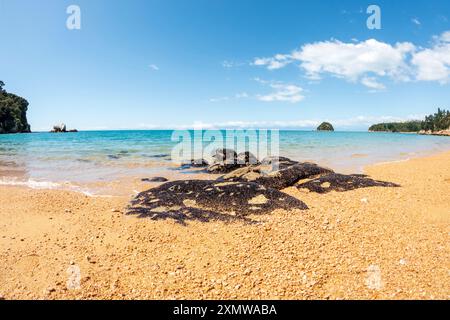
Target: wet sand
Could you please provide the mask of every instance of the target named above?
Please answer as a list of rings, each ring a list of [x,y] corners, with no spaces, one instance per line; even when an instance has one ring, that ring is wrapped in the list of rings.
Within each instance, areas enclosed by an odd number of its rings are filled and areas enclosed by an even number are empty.
[[[372,178],[401,184],[400,188],[364,188],[351,191],[320,194],[302,191],[293,187],[283,190],[304,201],[311,209],[304,211],[275,211],[269,215],[251,217],[261,223],[251,225],[240,222],[189,222],[186,227],[169,220],[153,221],[122,214],[131,197],[89,197],[80,193],[56,190],[34,190],[23,187],[0,186],[0,296],[6,299],[450,299],[450,265],[449,235],[450,217],[450,151],[429,157],[372,166],[364,169]],[[152,185],[140,183],[140,188]]]

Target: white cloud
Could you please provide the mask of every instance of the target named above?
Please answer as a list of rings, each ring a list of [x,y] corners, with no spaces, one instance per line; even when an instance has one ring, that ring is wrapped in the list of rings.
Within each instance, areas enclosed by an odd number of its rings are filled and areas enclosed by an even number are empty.
[[[352,42],[347,43],[336,40],[324,41],[306,44],[288,54],[277,54],[272,57],[254,59],[252,65],[265,67],[270,70],[280,69],[290,64],[297,64],[308,79],[319,80],[327,74],[351,82],[359,83],[373,90],[381,90],[385,88],[384,80],[391,80],[399,82],[418,81],[436,81],[442,84],[450,83],[450,30],[434,37],[434,41],[431,47],[425,48],[418,47],[409,42],[401,42],[393,45],[373,39],[361,41],[352,38]],[[420,20],[416,19],[415,24],[420,24]]]
[[[287,84],[280,82],[269,82],[255,77],[255,81],[256,81],[262,84],[268,84],[274,91],[270,93],[265,95],[257,95],[257,99],[261,101],[268,102],[272,102],[277,101],[282,102],[297,103],[301,101],[305,98],[303,94],[302,95],[303,89],[297,85],[291,84]]]
[[[450,31],[448,31],[444,32],[440,37],[437,38],[441,41],[444,42],[450,42]]]
[[[158,66],[154,64],[150,64],[149,67],[151,69],[155,71],[158,71],[159,69],[159,67]]]
[[[447,84],[450,80],[450,30],[435,38],[435,42],[432,48],[424,49],[415,53],[411,61],[416,68],[416,79],[423,81],[437,81],[442,84]]]
[[[361,41],[354,39],[347,43],[332,39],[328,41],[321,41],[313,43],[308,43],[299,48],[287,54],[277,54],[271,57],[255,58],[251,64],[255,66],[262,66],[270,70],[277,70],[292,64],[297,64],[304,76],[316,82],[326,76],[330,76],[354,83],[358,83],[375,92],[386,89],[386,81],[404,82],[431,81],[446,84],[450,83],[450,31],[446,31],[440,35],[434,36],[430,46],[424,47],[417,46],[410,42],[399,42],[395,44],[391,44],[372,39]],[[298,102],[304,98],[299,87],[287,87],[283,90],[280,85],[274,93],[267,95],[259,95],[258,99],[264,101],[285,101]],[[422,23],[415,17],[412,21],[418,25]],[[263,84],[269,83],[257,78],[255,80]]]
[[[288,64],[292,62],[292,57],[289,55],[276,54],[275,57],[269,58],[256,58],[253,63],[253,65],[260,66],[266,66],[270,70],[274,70],[279,69],[284,67]]]
[[[248,98],[249,96],[247,92],[239,92],[241,93],[237,93],[235,96],[236,99]]]
[[[385,88],[385,87],[382,83],[378,82],[376,78],[372,77],[365,77],[361,79],[361,83],[365,86],[374,90],[384,90]]]
[[[412,53],[415,49],[414,45],[408,42],[398,43],[394,45],[395,46],[372,39],[361,42],[346,43],[335,40],[319,42],[307,44],[287,55],[278,54],[270,58],[258,58],[254,60],[254,65],[265,66],[270,70],[278,69],[294,62],[299,62],[300,67],[304,70],[308,78],[313,79],[320,79],[322,75],[327,74],[353,82],[360,82],[372,89],[384,87],[374,76],[381,77],[387,77],[397,80],[408,80],[410,70],[405,62],[407,55]]]
[[[398,43],[394,46],[372,39],[363,42],[355,43],[345,43],[338,41],[328,41],[309,44],[302,47],[299,51],[295,51],[292,56],[296,60],[300,61],[300,65],[305,71],[308,77],[315,79],[320,78],[321,75],[327,74],[350,81],[355,82],[375,76],[382,77],[389,77],[397,80],[408,78],[408,68],[404,61],[407,54],[412,52],[415,48],[413,44],[409,43]],[[364,81],[363,85],[370,82]]]

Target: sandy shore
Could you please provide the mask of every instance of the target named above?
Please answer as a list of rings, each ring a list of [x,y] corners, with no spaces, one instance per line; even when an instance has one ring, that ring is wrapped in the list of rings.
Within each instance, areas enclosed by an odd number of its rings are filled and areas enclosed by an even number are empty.
[[[94,198],[77,193],[53,190],[33,190],[20,187],[0,186],[0,296],[6,299],[302,299],[450,299],[450,265],[449,235],[450,217],[450,151],[425,158],[368,167],[365,171],[373,178],[398,183],[400,188],[367,188],[338,193],[319,194],[303,192],[290,187],[284,191],[301,199],[311,208],[306,211],[276,211],[269,215],[252,217],[262,223],[254,224],[213,222],[209,223],[189,222],[186,227],[171,221],[154,221],[123,215],[123,210],[130,199],[126,197]]]

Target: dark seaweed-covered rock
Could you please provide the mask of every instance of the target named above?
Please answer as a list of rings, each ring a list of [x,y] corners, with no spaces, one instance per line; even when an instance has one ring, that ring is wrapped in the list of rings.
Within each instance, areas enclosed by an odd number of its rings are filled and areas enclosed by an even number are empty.
[[[230,161],[235,162],[236,158],[237,158],[237,154],[234,150],[230,149],[222,148],[224,149],[217,149],[212,157],[216,160],[214,161],[217,162]]]
[[[218,220],[229,221],[237,219],[245,219],[245,216],[252,214],[267,214],[276,209],[284,209],[288,210],[297,209],[308,209],[305,203],[280,191],[249,182],[223,182],[204,180],[186,180],[180,181],[168,182],[160,186],[138,194],[129,207],[127,214],[136,214],[142,217],[149,217],[154,220],[165,219],[174,219],[182,223],[186,220],[196,220],[203,221]]]
[[[242,166],[240,165],[233,161],[225,161],[223,162],[217,162],[210,165],[206,169],[208,173],[215,174],[221,174],[230,172],[237,169],[238,168]]]
[[[151,178],[144,178],[140,180],[143,182],[167,182],[168,180],[167,178],[161,177],[155,177]]]
[[[399,187],[399,185],[394,183],[374,180],[365,175],[359,174],[345,175],[343,174],[331,173],[298,185],[297,187],[300,189],[307,189],[310,191],[320,193],[327,193],[331,191],[336,191],[340,192],[352,190],[360,188],[371,187]]]
[[[237,163],[237,153],[231,149],[223,149],[217,149],[212,157],[214,160],[212,164],[207,167],[207,172],[215,174],[222,173],[227,173],[236,169],[243,166]]]
[[[285,157],[270,156],[265,158],[261,161],[261,164],[266,166],[270,165],[274,168],[272,171],[285,168],[294,165],[298,163],[298,162]]]
[[[207,172],[216,174],[220,174],[228,173],[239,168],[252,165],[256,165],[259,163],[256,157],[252,153],[247,151],[237,154],[234,150],[230,149],[217,149],[215,154],[213,156],[214,162],[207,168]]]
[[[246,151],[247,152],[242,152],[237,155],[237,163],[241,165],[247,165],[245,166],[251,165],[255,165],[259,164],[259,162],[257,158],[250,152]]]
[[[191,159],[189,163],[190,166],[194,168],[201,168],[206,167],[210,164],[204,159]]]
[[[283,158],[279,160],[274,159],[263,161],[264,164],[256,166],[251,166],[238,169],[218,178],[219,181],[234,181],[253,182],[264,186],[268,188],[283,189],[293,185],[300,180],[332,172],[330,169],[324,168],[312,163],[298,163],[287,158]]]
[[[184,170],[194,168],[203,168],[208,167],[209,163],[204,159],[191,159],[191,160],[183,162],[179,168],[180,170]]]
[[[170,154],[154,154],[156,155],[151,155],[148,157],[155,158],[169,158],[170,156]]]

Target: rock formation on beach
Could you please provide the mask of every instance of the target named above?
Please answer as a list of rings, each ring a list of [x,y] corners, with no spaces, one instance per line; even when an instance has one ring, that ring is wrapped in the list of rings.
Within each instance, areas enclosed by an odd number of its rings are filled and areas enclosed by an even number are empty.
[[[213,220],[231,221],[239,219],[251,222],[250,215],[255,214],[267,214],[277,209],[297,209],[304,210],[308,208],[306,204],[282,191],[286,188],[295,186],[300,190],[306,189],[310,192],[324,193],[332,191],[341,192],[366,187],[397,187],[398,185],[389,182],[377,181],[363,175],[346,175],[334,173],[331,169],[321,167],[313,163],[299,162],[283,157],[268,157],[259,162],[256,157],[249,152],[238,154],[233,150],[227,149],[218,149],[214,156],[214,162],[208,166],[205,172],[214,173],[225,173],[215,180],[187,180],[167,182],[155,188],[142,192],[135,197],[128,209],[128,214],[134,214],[156,220],[165,219],[172,219],[183,224],[188,220],[195,220],[206,222]],[[202,159],[200,163],[205,166]]]
[[[156,188],[138,194],[133,201],[128,213],[137,214],[142,217],[149,217],[155,220],[171,218],[179,222],[187,220],[197,220],[206,222],[214,219],[227,221],[241,219],[250,214],[267,214],[276,209],[297,209],[304,210],[308,208],[303,202],[293,197],[274,189],[268,188],[258,184],[249,182],[242,183],[238,182],[222,182],[210,180],[186,180],[166,183]]]
[[[419,131],[418,134],[423,135],[428,135],[445,136],[450,136],[450,127],[446,130],[437,130],[439,131],[423,130]]]
[[[327,122],[323,122],[317,127],[317,131],[334,131],[334,129],[331,123]]]
[[[30,127],[28,123],[26,114],[28,107],[28,101],[21,97],[11,93],[6,92],[3,88],[5,84],[3,81],[0,81],[0,134],[11,133],[27,133],[31,132]]]
[[[319,167],[318,165],[311,163],[296,163],[286,166],[277,163],[275,167],[273,163],[268,164],[263,162],[261,165],[247,166],[236,170],[219,178],[219,180],[227,181],[231,181],[254,182],[269,188],[274,188],[280,190],[291,186],[300,180],[326,173],[334,172],[330,169]],[[274,168],[278,168],[275,171]]]
[[[208,166],[207,171],[211,173],[225,173],[230,172],[236,169],[250,165],[254,165],[258,163],[258,161],[254,155],[249,152],[244,152],[237,154],[234,150],[228,149],[218,149],[213,156],[214,162]]]
[[[143,182],[167,182],[168,180],[167,178],[163,177],[155,177],[151,178],[144,178],[140,180]]]
[[[303,183],[299,183],[297,186],[298,189],[306,189],[312,192],[321,193],[327,193],[332,191],[336,191],[341,192],[348,191],[360,188],[371,187],[399,187],[399,185],[393,183],[381,181],[374,180],[365,175],[361,174],[356,174],[346,175],[334,173],[329,173]]]

